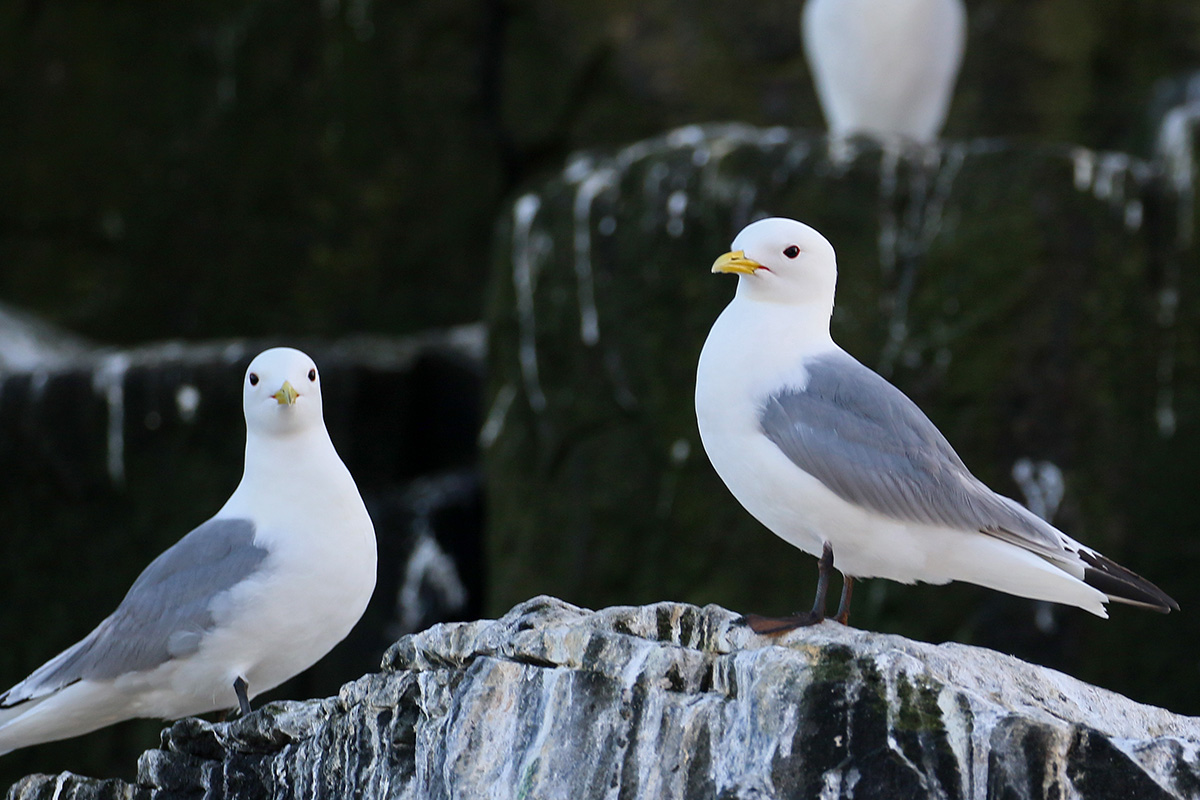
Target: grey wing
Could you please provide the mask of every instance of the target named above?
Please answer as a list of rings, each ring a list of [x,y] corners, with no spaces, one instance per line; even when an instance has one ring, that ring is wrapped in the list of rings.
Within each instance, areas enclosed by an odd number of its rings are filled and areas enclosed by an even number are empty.
[[[1116,600],[1161,611],[1179,608],[1177,603],[1160,589],[1129,570],[1069,538],[1013,500],[997,494],[972,476],[945,438],[915,404],[889,382],[839,350],[806,364],[809,379],[803,389],[785,389],[766,398],[759,413],[762,432],[796,465],[811,474],[842,499],[894,519],[985,533],[1042,556]]]
[[[943,435],[907,396],[849,355],[839,351],[819,357],[806,365],[809,379],[803,389],[788,388],[767,397],[760,410],[761,431],[795,463],[843,499],[893,519],[991,533],[1048,556],[1062,555],[1066,537],[1019,504],[995,493],[973,477]]]
[[[212,605],[214,598],[260,569],[268,551],[254,543],[255,525],[244,519],[212,519],[193,530],[148,565],[133,584],[116,610],[82,640],[54,658],[0,697],[0,709],[54,692],[81,679],[110,679],[127,673],[151,669],[173,658],[189,655],[197,650],[205,632],[214,625]]]

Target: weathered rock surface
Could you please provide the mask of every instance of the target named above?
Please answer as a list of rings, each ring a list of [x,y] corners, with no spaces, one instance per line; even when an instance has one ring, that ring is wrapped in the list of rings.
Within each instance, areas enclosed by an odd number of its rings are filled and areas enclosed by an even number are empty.
[[[0,303],[0,382],[6,373],[58,365],[83,357],[89,350],[88,344],[79,338],[5,303]]]
[[[506,193],[579,148],[618,144],[701,119],[739,119],[758,124],[823,125],[799,41],[799,0],[753,3],[595,0],[411,0],[406,3],[239,1],[163,8],[151,17],[135,6],[97,14],[89,5],[17,4],[0,25],[0,60],[7,124],[0,127],[1,296],[94,338],[110,341],[262,335],[282,329],[329,337],[350,329],[401,333],[479,318],[490,227]],[[1155,79],[1200,62],[1200,9],[1187,2],[1096,3],[1089,0],[1019,3],[970,0],[970,37],[947,134],[1037,137],[1124,148],[1148,143],[1143,110]]]
[[[143,753],[135,782],[99,781],[67,774],[30,776],[12,788],[8,800],[90,800],[94,798],[452,798],[767,798],[1192,798],[1200,796],[1200,719],[1182,717],[995,652],[956,644],[934,645],[827,624],[775,640],[754,636],[723,608],[670,603],[587,611],[545,596],[520,604],[500,620],[440,625],[400,640],[385,655],[382,671],[344,686],[337,698],[272,704],[246,718],[216,725],[189,718],[164,732],[161,748]]]

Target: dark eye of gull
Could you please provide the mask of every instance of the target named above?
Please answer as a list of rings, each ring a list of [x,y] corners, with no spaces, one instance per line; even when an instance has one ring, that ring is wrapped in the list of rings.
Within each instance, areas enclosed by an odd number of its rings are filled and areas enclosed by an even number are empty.
[[[787,258],[792,259],[796,258],[799,255],[800,251],[799,247],[795,245],[791,245],[784,249],[783,253]]]
[[[249,382],[252,387],[258,384],[259,380],[258,376],[254,373],[250,373],[248,377]]]
[[[315,368],[310,370],[308,373],[308,380],[315,382],[317,376]]]

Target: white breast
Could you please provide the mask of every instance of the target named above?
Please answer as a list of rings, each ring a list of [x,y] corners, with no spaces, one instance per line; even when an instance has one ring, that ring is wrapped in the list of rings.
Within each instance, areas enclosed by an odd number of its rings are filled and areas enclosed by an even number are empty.
[[[376,544],[373,525],[351,476],[326,440],[317,440],[308,452],[269,455],[291,465],[288,470],[247,471],[242,484],[219,514],[256,520],[255,542],[270,552],[260,571],[228,593],[214,610],[216,629],[204,638],[197,656],[180,665],[164,700],[173,692],[188,694],[188,685],[209,701],[213,693],[228,706],[233,679],[244,676],[251,697],[273,687],[313,665],[347,635],[360,618],[373,593],[376,580]]]
[[[830,494],[818,481],[795,467],[778,448],[762,434],[758,423],[762,400],[785,384],[802,389],[808,377],[803,365],[804,358],[837,348],[828,335],[804,335],[796,323],[797,308],[787,305],[752,302],[736,298],[717,319],[702,350],[698,365],[695,403],[700,438],[713,467],[736,498],[751,514],[783,539],[805,551],[819,555],[822,548],[821,520],[811,512],[819,509],[821,494]],[[797,508],[807,509],[807,513],[796,513]]]

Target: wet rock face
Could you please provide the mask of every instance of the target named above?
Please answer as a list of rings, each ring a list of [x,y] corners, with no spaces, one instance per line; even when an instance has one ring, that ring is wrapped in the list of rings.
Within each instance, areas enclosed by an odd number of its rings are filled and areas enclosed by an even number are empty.
[[[27,371],[0,373],[0,507],[3,511],[0,556],[8,566],[0,593],[0,688],[6,688],[82,636],[110,612],[149,561],[219,509],[240,480],[245,440],[240,381],[251,358],[271,343],[241,342],[194,345],[165,345],[126,350],[80,350]],[[336,448],[355,478],[376,527],[379,567],[376,593],[362,621],[342,644],[312,669],[271,693],[275,697],[319,697],[378,663],[379,653],[398,636],[439,621],[477,617],[481,603],[482,490],[476,454],[483,331],[474,326],[418,336],[300,343],[322,369],[325,419]],[[20,751],[0,760],[0,782],[37,770],[70,768],[110,775],[153,741],[160,721],[121,725],[78,739]]]
[[[761,215],[795,216],[822,231],[838,251],[839,279],[833,337],[853,355],[891,379],[926,411],[978,477],[1002,493],[1027,503],[1074,536],[1160,584],[1187,608],[1197,605],[1187,542],[1200,521],[1190,480],[1200,448],[1200,354],[1195,337],[1200,282],[1189,186],[1168,163],[1072,147],[976,139],[897,155],[860,139],[838,145],[802,131],[716,125],[685,128],[611,152],[579,154],[558,174],[517,197],[500,224],[490,305],[489,392],[484,454],[489,490],[489,608],[496,612],[537,591],[594,607],[671,598],[778,615],[809,606],[814,562],[773,536],[741,509],[713,472],[698,440],[693,402],[697,356],[714,320],[734,293],[735,279],[708,271],[741,227]],[[968,586],[909,587],[872,580],[856,598],[854,622],[864,628],[992,646],[1173,708],[1200,712],[1192,665],[1200,655],[1179,621],[1116,608],[1110,622]],[[1181,137],[1176,155],[1190,163],[1190,139]]]
[[[217,725],[186,719],[164,733],[162,747],[142,755],[135,783],[101,782],[69,775],[30,777],[14,788],[9,798],[206,797],[558,797],[687,798],[742,797],[1036,798],[1194,797],[1200,782],[1200,723],[990,651],[958,645],[937,646],[825,624],[777,640],[755,637],[723,608],[664,603],[591,612],[542,596],[521,604],[500,620],[441,625],[401,640],[386,653],[382,672],[346,685],[335,699],[273,704],[242,720]]]
[[[5,48],[10,123],[0,130],[4,185],[15,201],[0,237],[7,269],[0,273],[0,296],[102,340],[128,342],[183,336],[195,339],[290,330],[324,337],[352,329],[402,333],[479,318],[490,224],[507,194],[578,148],[627,142],[688,122],[725,118],[819,129],[823,124],[800,41],[800,0],[739,4],[723,0],[596,3],[589,0],[416,0],[402,5],[312,2],[297,8],[260,0],[218,7],[165,9],[153,19],[135,11],[95,16],[87,7],[33,10],[8,25],[14,37],[40,46]],[[1200,62],[1199,12],[1188,3],[1098,4],[1089,0],[1025,3],[971,0],[969,42],[947,129],[948,135],[1038,136],[1108,147],[1145,145],[1142,111],[1154,79]]]

